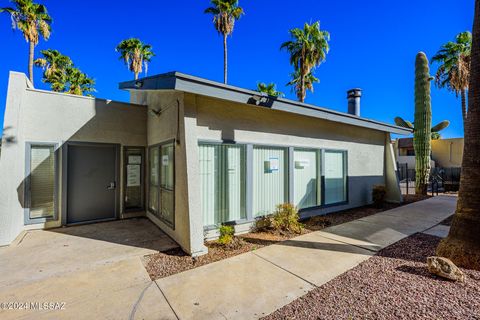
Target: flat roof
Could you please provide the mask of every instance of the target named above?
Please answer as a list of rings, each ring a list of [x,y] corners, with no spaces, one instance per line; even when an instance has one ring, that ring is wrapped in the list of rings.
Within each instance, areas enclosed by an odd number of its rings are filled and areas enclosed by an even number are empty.
[[[350,114],[316,106],[288,99],[270,96],[251,90],[225,84],[177,72],[166,73],[130,81],[122,82],[119,84],[119,88],[125,90],[175,90],[240,103],[258,105],[258,106],[300,115],[367,128],[387,132],[406,135],[412,133],[412,130],[394,125],[356,116]]]

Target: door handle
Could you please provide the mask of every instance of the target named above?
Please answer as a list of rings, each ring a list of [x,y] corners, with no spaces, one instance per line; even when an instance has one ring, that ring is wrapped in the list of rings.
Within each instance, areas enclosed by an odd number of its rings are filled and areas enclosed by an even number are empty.
[[[114,190],[116,187],[116,183],[114,182],[110,182],[110,184],[108,185],[106,189],[109,190]]]

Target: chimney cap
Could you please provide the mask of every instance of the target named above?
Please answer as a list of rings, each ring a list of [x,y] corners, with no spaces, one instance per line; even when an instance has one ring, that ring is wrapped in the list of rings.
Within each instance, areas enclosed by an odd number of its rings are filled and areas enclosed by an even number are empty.
[[[352,98],[361,97],[362,95],[362,89],[360,88],[354,88],[347,91],[347,96],[348,98]]]

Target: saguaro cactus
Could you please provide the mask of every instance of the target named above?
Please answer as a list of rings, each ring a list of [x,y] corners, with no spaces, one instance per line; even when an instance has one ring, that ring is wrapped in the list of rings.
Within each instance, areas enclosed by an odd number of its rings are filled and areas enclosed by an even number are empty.
[[[416,173],[416,194],[426,194],[428,184],[430,169],[431,139],[431,133],[439,131],[449,126],[449,121],[443,121],[432,128],[431,126],[432,118],[430,90],[430,83],[433,79],[429,72],[429,64],[425,53],[419,52],[416,57],[415,68],[415,105],[414,124],[399,117],[395,118],[396,124],[403,127],[414,129],[414,145],[416,165],[415,167]]]

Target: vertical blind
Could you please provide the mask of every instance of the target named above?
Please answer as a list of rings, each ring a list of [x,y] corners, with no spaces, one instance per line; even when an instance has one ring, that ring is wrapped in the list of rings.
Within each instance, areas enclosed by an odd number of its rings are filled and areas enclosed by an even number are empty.
[[[320,205],[320,197],[318,196],[319,184],[319,169],[318,171],[319,163],[318,150],[312,150],[294,149],[294,204],[300,209]]]
[[[255,146],[253,152],[253,216],[256,217],[272,213],[278,204],[286,203],[288,196],[288,189],[287,185],[288,181],[287,168],[287,153],[285,148],[265,147],[259,147]]]
[[[204,224],[205,226],[218,225],[224,222],[240,220],[246,218],[245,201],[245,146],[239,145],[227,145],[199,144],[199,162],[201,183],[202,209]]]
[[[346,181],[344,163],[344,152],[334,151],[325,151],[325,161],[324,165],[325,169],[325,204],[331,204],[346,201]]]
[[[55,151],[53,146],[32,145],[30,151],[30,172],[29,181],[30,215],[30,219],[38,218],[53,217],[55,208]]]

